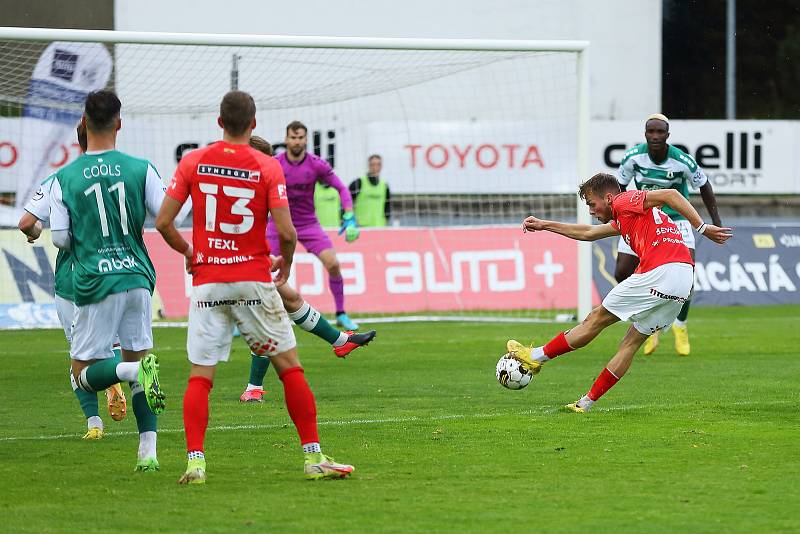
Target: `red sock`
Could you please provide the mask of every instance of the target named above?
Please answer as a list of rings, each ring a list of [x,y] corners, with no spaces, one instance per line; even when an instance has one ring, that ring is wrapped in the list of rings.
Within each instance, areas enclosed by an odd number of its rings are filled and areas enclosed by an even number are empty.
[[[303,369],[299,367],[293,367],[278,375],[284,386],[285,401],[290,417],[295,425],[300,438],[301,444],[318,443],[317,420],[316,408],[314,396],[305,379]]]
[[[199,376],[189,377],[188,385],[184,396],[183,407],[183,413],[185,433],[188,452],[197,451],[204,451],[204,438],[208,424],[209,412],[209,395],[213,384],[209,379]]]
[[[550,359],[551,359],[574,350],[569,344],[566,339],[565,332],[561,332],[543,347],[544,354]]]
[[[597,400],[619,381],[619,378],[617,377],[606,368],[604,369],[593,384],[587,396],[593,401]]]

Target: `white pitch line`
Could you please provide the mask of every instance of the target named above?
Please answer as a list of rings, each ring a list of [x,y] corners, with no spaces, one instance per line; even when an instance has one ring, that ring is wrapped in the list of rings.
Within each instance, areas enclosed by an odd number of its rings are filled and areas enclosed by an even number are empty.
[[[461,419],[480,419],[543,414],[551,414],[562,411],[565,407],[560,406],[543,406],[539,408],[512,412],[492,413],[446,414],[426,417],[416,416],[393,418],[365,419],[319,421],[317,426],[349,426],[379,424],[393,424],[411,422],[442,421]],[[698,403],[680,403],[678,404],[646,404],[613,406],[605,408],[595,408],[592,412],[611,412],[658,408],[665,409],[671,409],[681,407],[698,407]],[[220,432],[250,430],[270,430],[290,427],[290,423],[233,425],[226,425],[210,426],[207,432]],[[0,437],[0,442],[25,441],[42,441],[80,438],[82,434],[60,434],[40,436],[20,436]],[[726,403],[720,406],[748,406],[752,405],[773,406],[795,405],[792,401],[736,401]],[[138,432],[130,431],[107,432],[103,436],[121,436],[138,435]],[[177,433],[183,433],[183,428],[176,429],[161,429],[157,432],[164,434]],[[704,407],[716,407],[714,406],[700,406]]]

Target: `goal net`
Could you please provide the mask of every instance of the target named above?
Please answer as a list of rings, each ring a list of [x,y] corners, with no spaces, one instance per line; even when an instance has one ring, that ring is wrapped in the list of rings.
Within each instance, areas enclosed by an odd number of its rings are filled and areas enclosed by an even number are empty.
[[[332,227],[330,235],[342,266],[347,311],[354,316],[436,315],[550,320],[585,313],[591,298],[587,254],[575,242],[550,234],[522,234],[520,221],[529,214],[573,222],[582,217],[575,195],[585,157],[586,91],[584,42],[484,41],[247,36],[18,29],[0,28],[0,215],[2,226],[0,269],[0,325],[32,325],[51,317],[54,250],[46,234],[32,247],[15,228],[22,209],[42,179],[79,156],[74,130],[87,92],[107,87],[117,92],[122,102],[122,125],[117,145],[120,150],[151,160],[167,182],[183,153],[222,138],[217,122],[220,98],[233,87],[251,93],[257,105],[257,134],[283,151],[286,124],[297,119],[308,127],[308,151],[327,160],[346,186],[361,177],[360,202],[383,206],[387,222],[363,228],[360,239],[348,244]],[[167,249],[156,232],[148,232],[147,241],[158,275],[156,301],[163,316],[186,316],[188,280],[182,272],[180,258]],[[334,308],[324,268],[300,245],[291,282],[316,308],[329,313]],[[385,203],[381,184],[366,177],[368,155],[381,155],[381,178],[389,190]]]

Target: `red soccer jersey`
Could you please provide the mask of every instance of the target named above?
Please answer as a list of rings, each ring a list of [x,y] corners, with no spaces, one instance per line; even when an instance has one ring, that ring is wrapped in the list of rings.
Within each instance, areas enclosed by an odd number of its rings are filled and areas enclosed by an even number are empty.
[[[647,272],[667,263],[686,263],[694,265],[689,250],[684,243],[680,231],[671,219],[658,208],[644,209],[647,192],[642,190],[630,190],[617,195],[612,202],[612,226],[619,231],[625,241],[640,258],[640,262],[635,272],[640,273]]]
[[[288,207],[285,180],[280,164],[274,159],[246,145],[235,145],[221,141],[186,154],[181,160],[166,194],[183,203],[191,194],[193,205],[193,244],[194,252],[193,271],[193,285],[247,281],[271,282],[269,248],[265,235],[269,208]]]

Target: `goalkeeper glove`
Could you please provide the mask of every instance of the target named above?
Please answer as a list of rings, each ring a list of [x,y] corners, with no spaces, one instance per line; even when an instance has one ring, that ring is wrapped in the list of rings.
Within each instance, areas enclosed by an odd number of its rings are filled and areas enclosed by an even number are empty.
[[[360,231],[357,225],[354,215],[352,211],[344,212],[342,225],[337,235],[341,235],[344,233],[347,242],[353,242],[359,237]]]

